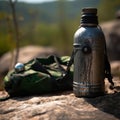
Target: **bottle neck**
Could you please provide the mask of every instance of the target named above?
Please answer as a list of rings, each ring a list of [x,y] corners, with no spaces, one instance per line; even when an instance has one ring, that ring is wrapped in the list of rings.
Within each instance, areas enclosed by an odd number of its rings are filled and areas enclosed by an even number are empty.
[[[95,27],[98,25],[98,18],[96,14],[97,13],[82,13],[81,20],[81,26]]]

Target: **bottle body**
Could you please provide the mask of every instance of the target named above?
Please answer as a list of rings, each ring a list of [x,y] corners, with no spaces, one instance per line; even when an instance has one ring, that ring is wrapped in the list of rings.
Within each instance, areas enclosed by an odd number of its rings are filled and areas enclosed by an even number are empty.
[[[104,35],[101,29],[97,26],[81,26],[76,32],[74,36],[74,70],[73,87],[73,91],[75,95],[75,96],[82,97],[95,97],[104,94],[104,68],[105,65],[104,61],[105,57],[104,59],[105,40]]]

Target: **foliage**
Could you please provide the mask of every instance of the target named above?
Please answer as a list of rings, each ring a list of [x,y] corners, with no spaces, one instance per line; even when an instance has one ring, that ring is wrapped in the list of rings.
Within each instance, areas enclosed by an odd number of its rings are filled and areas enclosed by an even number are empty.
[[[12,50],[14,47],[14,41],[12,41],[13,37],[11,26],[10,17],[11,16],[7,16],[7,14],[3,12],[0,12],[0,56],[4,53],[8,51],[8,50]]]
[[[107,21],[111,19],[114,19],[115,17],[115,15],[116,11],[120,10],[120,0],[113,0],[115,1],[111,0],[101,0],[99,7],[99,17],[100,21]]]

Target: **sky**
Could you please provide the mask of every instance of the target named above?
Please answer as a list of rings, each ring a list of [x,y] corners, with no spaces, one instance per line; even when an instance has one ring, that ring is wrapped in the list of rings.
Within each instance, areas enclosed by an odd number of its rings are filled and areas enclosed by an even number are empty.
[[[42,3],[47,2],[58,1],[56,0],[19,0],[17,1],[21,2],[34,3]],[[70,1],[74,1],[72,0],[67,0]],[[1,1],[2,0],[0,0],[0,1]],[[13,1],[14,1],[15,0],[13,0]]]
[[[41,3],[46,2],[57,1],[55,0],[17,0],[20,1],[32,3]]]

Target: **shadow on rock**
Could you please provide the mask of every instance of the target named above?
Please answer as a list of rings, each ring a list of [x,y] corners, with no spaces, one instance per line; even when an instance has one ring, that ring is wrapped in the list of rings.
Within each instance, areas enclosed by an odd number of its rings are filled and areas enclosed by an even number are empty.
[[[104,112],[111,114],[120,119],[120,92],[118,93],[110,94],[103,96],[102,96],[95,98],[85,98],[86,101],[91,104],[95,107]]]

